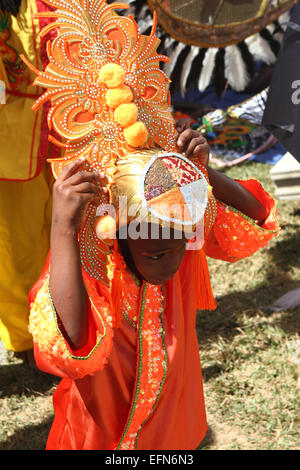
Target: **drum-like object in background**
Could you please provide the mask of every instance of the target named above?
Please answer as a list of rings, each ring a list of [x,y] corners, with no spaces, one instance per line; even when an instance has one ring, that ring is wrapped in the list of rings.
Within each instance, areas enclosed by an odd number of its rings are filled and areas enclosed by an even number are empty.
[[[297,3],[297,0],[276,0],[274,1],[262,0],[148,0],[149,6],[157,11],[159,23],[168,34],[177,40],[185,43],[203,47],[223,47],[238,43],[261,30],[266,26],[276,21],[278,17]]]

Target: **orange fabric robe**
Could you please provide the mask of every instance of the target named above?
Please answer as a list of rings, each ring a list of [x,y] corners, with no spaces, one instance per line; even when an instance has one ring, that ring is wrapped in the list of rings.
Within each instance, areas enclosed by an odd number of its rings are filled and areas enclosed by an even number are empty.
[[[201,264],[207,269],[206,259],[202,251],[187,251],[178,272],[164,286],[154,286],[144,282],[141,286],[126,268],[123,272],[124,295],[122,307],[122,319],[119,328],[113,328],[106,289],[103,285],[83,271],[84,280],[89,297],[90,331],[88,343],[81,351],[72,351],[62,333],[48,290],[48,266],[31,292],[31,312],[30,325],[35,344],[35,353],[38,366],[43,370],[63,377],[54,395],[55,418],[47,443],[47,449],[99,450],[104,449],[173,450],[191,450],[197,447],[206,434],[207,428],[198,344],[195,327],[196,313],[199,302],[199,279],[196,266],[200,256]],[[255,180],[242,182],[268,209],[269,215],[263,225],[259,226],[241,213],[218,202],[217,217],[204,248],[207,255],[232,262],[252,254],[267,243],[278,231],[274,201]]]

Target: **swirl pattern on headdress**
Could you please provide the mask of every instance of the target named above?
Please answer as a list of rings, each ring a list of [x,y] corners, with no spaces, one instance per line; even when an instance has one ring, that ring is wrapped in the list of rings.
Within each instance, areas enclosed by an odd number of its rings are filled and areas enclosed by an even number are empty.
[[[48,115],[48,127],[61,137],[60,144],[50,134],[50,139],[65,148],[64,158],[51,160],[54,175],[58,175],[66,163],[81,156],[86,156],[91,169],[103,171],[109,176],[114,172],[116,159],[124,157],[129,152],[137,148],[151,148],[158,146],[166,150],[174,150],[177,134],[169,108],[169,80],[159,66],[160,61],[169,61],[165,56],[157,54],[157,48],[160,42],[154,35],[156,24],[156,15],[154,15],[152,33],[148,36],[139,34],[136,22],[132,17],[119,16],[114,10],[120,8],[127,8],[126,4],[116,3],[108,5],[105,0],[46,0],[56,11],[37,14],[38,17],[44,16],[57,18],[44,28],[41,34],[46,35],[50,30],[57,29],[57,37],[46,45],[49,63],[43,72],[31,67],[37,75],[35,85],[44,87],[47,91],[33,104],[33,109],[37,109],[49,100],[51,105]],[[116,108],[127,103],[136,105],[137,112],[129,122],[121,118],[127,113],[126,108],[116,113]],[[121,71],[119,81],[113,82],[109,81],[103,68]]]

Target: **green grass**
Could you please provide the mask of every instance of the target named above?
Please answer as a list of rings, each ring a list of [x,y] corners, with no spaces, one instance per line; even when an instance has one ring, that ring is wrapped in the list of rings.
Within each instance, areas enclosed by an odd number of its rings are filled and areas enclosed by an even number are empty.
[[[300,201],[278,201],[279,222],[282,228],[280,235],[265,248],[250,258],[231,264],[209,259],[212,285],[219,305],[214,312],[199,312],[196,325],[203,373],[209,431],[200,448],[209,450],[268,449],[284,450],[300,449],[299,428],[300,421],[299,416],[300,308],[290,311],[267,313],[264,308],[293,288],[300,287]],[[18,361],[8,364],[0,364],[0,449],[44,449],[53,416],[52,405],[52,394],[58,382],[55,378],[34,375],[29,368]],[[271,166],[257,163],[247,163],[225,171],[229,176],[242,179],[249,178],[258,178],[270,193],[274,195],[274,187],[269,175]]]
[[[55,377],[35,374],[29,367],[19,360],[12,360],[14,361],[0,364],[0,450],[39,450],[44,449],[47,437],[53,417],[52,400],[52,394],[59,380]]]
[[[299,429],[300,419],[299,413],[300,315],[300,308],[290,311],[267,313],[265,307],[271,304],[280,296],[292,289],[300,286],[300,201],[277,201],[279,220],[282,229],[279,237],[272,240],[268,246],[249,258],[232,264],[209,259],[212,286],[218,301],[218,309],[213,312],[198,312],[197,328],[203,372],[207,411],[210,429],[207,437],[202,446],[203,449],[300,449]],[[257,163],[249,163],[226,171],[229,176],[239,179],[255,177],[260,180],[268,191],[273,195],[275,189],[269,175],[270,167]]]

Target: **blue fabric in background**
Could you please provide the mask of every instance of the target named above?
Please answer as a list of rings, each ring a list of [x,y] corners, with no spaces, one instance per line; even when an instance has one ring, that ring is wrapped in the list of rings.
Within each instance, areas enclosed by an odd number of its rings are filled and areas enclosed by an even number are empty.
[[[268,164],[270,165],[274,165],[284,156],[287,151],[278,141],[272,148],[261,154],[250,157],[248,161],[255,161]]]

